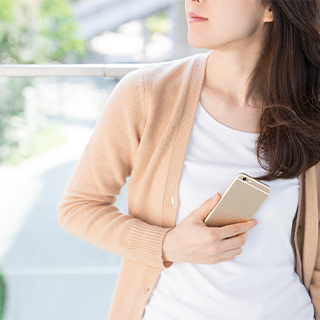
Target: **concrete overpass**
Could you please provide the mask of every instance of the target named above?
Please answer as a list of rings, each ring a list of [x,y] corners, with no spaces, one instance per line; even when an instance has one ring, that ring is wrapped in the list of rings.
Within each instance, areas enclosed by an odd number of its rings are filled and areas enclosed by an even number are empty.
[[[179,2],[184,4],[184,1],[178,0],[102,0],[92,0],[88,1],[82,1],[74,3],[73,6],[75,15],[80,24],[80,32],[87,40],[107,30],[112,30],[116,28],[120,25],[135,19],[143,18],[159,10],[168,8],[174,4]]]
[[[87,40],[107,30],[113,30],[119,26],[134,19],[143,19],[148,16],[159,10],[167,10],[168,14],[174,23],[174,25],[170,35],[175,45],[173,52],[172,59],[183,57],[199,52],[205,52],[206,50],[192,48],[187,41],[188,27],[185,14],[184,0],[98,0],[84,0],[73,4],[74,13],[79,25],[80,34]]]

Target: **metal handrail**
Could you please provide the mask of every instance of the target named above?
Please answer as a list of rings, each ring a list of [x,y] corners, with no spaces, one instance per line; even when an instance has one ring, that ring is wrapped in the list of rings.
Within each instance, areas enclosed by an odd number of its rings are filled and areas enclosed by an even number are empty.
[[[144,66],[151,65],[149,64],[125,64],[119,63],[117,64],[48,64],[16,64],[0,65],[0,77],[123,77],[128,73]]]

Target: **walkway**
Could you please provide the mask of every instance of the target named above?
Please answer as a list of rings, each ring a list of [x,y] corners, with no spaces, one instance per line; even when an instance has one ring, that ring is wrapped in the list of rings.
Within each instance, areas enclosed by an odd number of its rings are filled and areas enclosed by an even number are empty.
[[[13,169],[0,167],[0,180],[7,182],[0,185],[0,200],[1,204],[0,219],[0,263],[3,269],[8,289],[4,320],[106,320],[120,264],[121,257],[102,250],[88,243],[65,232],[59,225],[57,219],[57,205],[76,161],[79,157],[93,130],[92,128],[76,127],[66,127],[66,132],[69,138],[64,144],[25,162],[17,168]],[[127,184],[123,189],[123,193],[118,199],[117,205],[122,212],[127,212]]]

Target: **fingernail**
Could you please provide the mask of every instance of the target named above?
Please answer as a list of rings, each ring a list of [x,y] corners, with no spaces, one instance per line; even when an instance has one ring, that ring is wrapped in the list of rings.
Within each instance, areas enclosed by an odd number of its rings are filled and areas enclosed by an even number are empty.
[[[258,221],[257,220],[253,220],[256,226],[258,223]]]

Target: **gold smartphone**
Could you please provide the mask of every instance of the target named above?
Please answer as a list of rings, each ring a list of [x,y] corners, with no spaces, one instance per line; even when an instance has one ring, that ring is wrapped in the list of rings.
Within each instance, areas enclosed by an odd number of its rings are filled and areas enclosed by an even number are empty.
[[[258,210],[271,193],[271,188],[266,184],[256,179],[255,179],[244,173],[240,173],[235,178],[224,193],[216,206],[208,214],[204,220],[205,224],[210,227],[218,227],[247,221],[253,218],[253,217]]]

